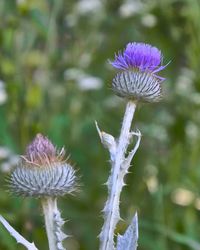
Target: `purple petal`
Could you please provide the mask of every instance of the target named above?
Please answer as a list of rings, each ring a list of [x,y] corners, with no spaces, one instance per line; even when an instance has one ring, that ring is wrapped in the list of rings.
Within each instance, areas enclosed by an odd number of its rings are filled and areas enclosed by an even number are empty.
[[[121,52],[115,55],[115,59],[111,64],[113,67],[122,70],[137,69],[141,71],[146,71],[151,72],[154,74],[164,69],[168,64],[164,66],[161,65],[162,59],[162,54],[160,50],[148,44],[143,43],[139,43],[133,42],[135,43],[128,43],[125,49],[122,54]],[[161,79],[160,77],[157,78]]]

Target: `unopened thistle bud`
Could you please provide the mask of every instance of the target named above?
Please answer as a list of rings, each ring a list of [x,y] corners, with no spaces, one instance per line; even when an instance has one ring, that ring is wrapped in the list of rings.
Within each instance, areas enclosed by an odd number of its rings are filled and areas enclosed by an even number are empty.
[[[119,53],[115,55],[115,60],[111,64],[111,65],[121,71],[114,77],[112,84],[112,88],[115,93],[120,96],[132,100],[147,102],[156,102],[160,100],[162,95],[161,90],[161,82],[165,80],[165,79],[157,75],[158,72],[162,70],[167,66],[161,66],[162,60],[162,56],[161,51],[156,48],[144,43],[137,43],[128,43],[123,53]]]
[[[40,134],[38,134],[31,144],[27,147],[26,154],[22,158],[18,166],[14,170],[11,175],[10,182],[11,191],[17,195],[28,196],[42,197],[47,196],[55,197],[64,195],[64,194],[73,192],[76,188],[76,178],[75,171],[71,165],[64,160],[64,149],[58,151],[54,146],[48,139],[48,138]]]

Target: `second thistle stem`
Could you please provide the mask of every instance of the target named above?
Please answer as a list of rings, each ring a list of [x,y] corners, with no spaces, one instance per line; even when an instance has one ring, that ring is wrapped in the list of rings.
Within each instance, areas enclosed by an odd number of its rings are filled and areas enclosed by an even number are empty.
[[[100,250],[114,250],[114,232],[116,225],[120,219],[119,206],[120,195],[123,185],[124,187],[123,179],[125,174],[122,166],[125,159],[125,155],[129,144],[130,138],[130,130],[132,121],[136,107],[135,103],[131,101],[127,102],[126,110],[124,116],[121,130],[118,145],[117,143],[116,153],[114,159],[110,161],[112,165],[111,174],[108,180],[108,190],[109,195],[104,210],[104,215],[105,219],[101,234],[100,235],[101,243]]]
[[[57,203],[57,199],[52,197],[47,197],[42,199],[42,206],[45,219],[45,224],[48,240],[49,246],[49,250],[65,250],[64,246],[63,245],[63,241],[66,237],[67,239],[67,235],[62,232],[62,227],[64,223],[63,219],[61,217],[60,211],[58,210]]]
[[[45,224],[47,235],[49,246],[49,250],[66,250],[63,245],[63,240],[68,237],[67,236],[66,234],[62,232],[62,227],[64,224],[64,222],[62,218],[59,210],[57,206],[57,199],[54,197],[44,197],[46,198],[42,198],[41,203],[42,201],[42,206],[45,219]]]
[[[42,205],[45,221],[45,227],[46,229],[49,246],[49,250],[57,250],[55,234],[54,229],[54,211],[57,206],[57,203],[56,198],[48,197],[42,199]]]

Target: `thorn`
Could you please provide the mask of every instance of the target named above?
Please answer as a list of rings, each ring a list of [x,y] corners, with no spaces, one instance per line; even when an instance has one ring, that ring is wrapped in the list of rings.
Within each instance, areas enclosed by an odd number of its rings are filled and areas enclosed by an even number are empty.
[[[124,219],[120,217],[119,220],[123,222],[125,222],[125,220]]]
[[[122,186],[126,186],[128,185],[124,182],[123,181]]]
[[[113,161],[116,151],[116,147],[117,147],[115,139],[112,135],[100,130],[96,121],[95,122],[96,128],[102,143],[104,147],[108,149],[110,154],[110,160]]]
[[[105,186],[109,186],[111,184],[109,183],[111,182],[107,181],[101,185]]]
[[[95,125],[98,133],[101,140],[102,142],[102,133],[98,126],[98,124],[96,120],[95,121]]]
[[[137,131],[131,131],[130,134],[132,137],[134,135],[138,137],[141,137],[142,135],[139,129],[135,130]]]

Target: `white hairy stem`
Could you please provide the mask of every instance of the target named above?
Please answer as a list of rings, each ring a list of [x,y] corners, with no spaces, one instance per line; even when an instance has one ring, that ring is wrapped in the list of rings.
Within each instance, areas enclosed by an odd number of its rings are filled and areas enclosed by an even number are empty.
[[[49,250],[63,250],[65,249],[62,244],[63,238],[64,240],[67,236],[62,232],[61,228],[64,223],[64,222],[61,218],[60,213],[57,206],[57,198],[47,197],[42,199],[41,199],[44,216],[45,220],[45,224],[47,235],[49,246]]]
[[[35,243],[31,243],[28,241],[13,228],[3,217],[3,216],[0,215],[0,221],[7,230],[11,235],[12,236],[16,239],[17,243],[20,243],[21,244],[29,250],[38,250],[34,244]]]
[[[126,160],[126,156],[127,150],[130,140],[134,133],[130,131],[132,121],[136,107],[136,103],[129,101],[127,104],[118,143],[117,144],[113,137],[110,135],[100,131],[96,123],[98,133],[104,146],[109,149],[110,155],[111,165],[112,169],[107,183],[108,187],[108,199],[103,210],[104,214],[104,224],[101,231],[100,236],[100,250],[115,250],[114,241],[114,234],[115,228],[117,224],[120,219],[119,204],[120,198],[120,194],[124,185],[124,177],[127,172],[130,165],[131,160],[139,146],[141,136],[140,132],[135,134],[138,136],[138,140],[133,150],[129,154]],[[109,137],[109,141],[107,140]]]

